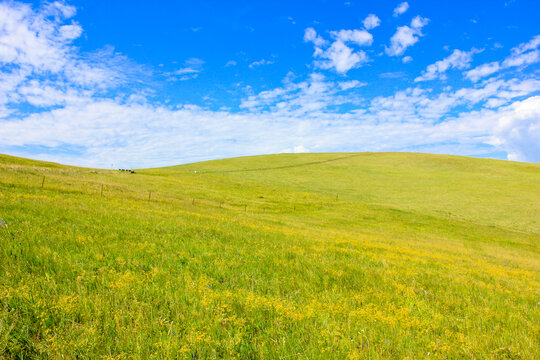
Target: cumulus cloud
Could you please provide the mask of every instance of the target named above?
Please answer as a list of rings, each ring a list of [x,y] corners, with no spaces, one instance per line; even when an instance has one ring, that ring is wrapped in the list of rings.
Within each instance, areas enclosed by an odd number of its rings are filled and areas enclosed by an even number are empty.
[[[57,20],[60,18],[70,18],[76,15],[76,8],[73,6],[67,4],[63,1],[55,1],[53,2],[49,2],[45,3],[42,9],[41,14],[47,17],[51,16],[56,18]]]
[[[321,47],[327,44],[327,41],[323,39],[320,35],[317,34],[315,29],[311,27],[306,29],[305,30],[304,37],[304,41],[307,42],[312,42],[315,46],[320,47]]]
[[[21,105],[28,104],[36,106],[61,106],[76,102],[86,102],[90,96],[105,95],[109,89],[120,86],[141,77],[142,67],[133,63],[110,47],[99,50],[93,53],[80,54],[71,43],[82,34],[82,28],[74,21],[69,21],[76,13],[75,8],[58,1],[45,4],[37,9],[33,9],[30,5],[12,2],[0,3],[0,115],[5,116],[17,111]]]
[[[425,71],[423,71],[421,76],[417,77],[414,81],[416,82],[439,79],[442,80],[446,79],[446,72],[450,69],[458,69],[463,70],[470,67],[471,62],[474,54],[479,52],[479,50],[473,48],[471,51],[454,50],[451,55],[442,60],[438,61],[433,64],[429,65]]]
[[[271,60],[261,59],[262,60],[252,62],[252,63],[248,65],[249,67],[249,68],[253,69],[253,68],[266,65],[270,65],[274,63],[275,62]]]
[[[174,70],[174,74],[178,75],[191,74],[198,73],[201,71],[199,70],[194,68],[188,67],[184,67],[186,68],[181,68],[175,71]]]
[[[302,145],[297,145],[292,148],[288,148],[281,151],[280,153],[307,153],[310,151]]]
[[[514,67],[525,67],[532,64],[540,62],[540,35],[538,35],[533,37],[530,41],[521,44],[511,49],[511,54],[501,62],[493,62],[481,65],[465,73],[465,77],[474,82],[478,81],[482,78],[493,74],[500,71]]]
[[[197,78],[202,71],[205,61],[201,59],[197,58],[189,58],[183,62],[184,67],[178,69],[172,72],[165,73],[165,75],[169,81],[175,81],[179,80],[182,81],[189,80]]]
[[[508,159],[511,160],[536,162],[540,162],[540,96],[535,96],[524,100],[515,102],[501,111],[497,115],[497,122],[493,137],[493,144],[502,146],[508,150]]]
[[[284,116],[292,115],[297,116],[302,116],[311,112],[321,110],[332,105],[338,105],[351,101],[347,98],[336,95],[341,90],[354,88],[363,85],[358,81],[341,82],[337,83],[329,82],[323,74],[317,73],[312,73],[306,81],[294,82],[290,82],[291,73],[284,81],[284,86],[251,95],[242,101],[240,107],[253,112],[269,111]]]
[[[317,56],[328,60],[319,61],[315,63],[322,69],[335,69],[335,71],[342,74],[346,74],[351,69],[358,67],[367,62],[369,59],[367,55],[364,51],[355,51],[346,45],[340,40],[336,40],[326,51],[320,52]]]
[[[484,64],[466,72],[465,76],[472,81],[475,82],[479,80],[484,77],[488,76],[499,71],[500,67],[499,63],[497,62],[492,62],[490,63]]]
[[[504,68],[512,67],[516,67],[528,65],[539,62],[540,60],[540,50],[538,49],[540,45],[540,35],[536,35],[538,36],[533,37],[529,42],[521,44],[511,50],[511,55],[504,60],[502,64]]]
[[[62,69],[70,61],[69,50],[65,45],[71,41],[75,33],[81,33],[80,27],[74,23],[67,28],[59,26],[64,19],[61,10],[55,11],[59,8],[52,6],[57,3],[49,4],[42,14],[35,14],[29,5],[19,4],[0,3],[0,22],[2,30],[0,34],[0,62],[15,64],[21,67],[28,66],[39,71],[51,71],[56,72]],[[47,18],[53,11],[57,16],[56,20]],[[69,11],[65,9],[66,14],[71,15]]]
[[[406,2],[402,2],[394,9],[393,14],[394,17],[397,17],[402,14],[406,12],[409,8],[409,4]]]
[[[368,30],[375,28],[380,25],[380,19],[374,14],[369,14],[363,21],[363,23],[364,27]]]
[[[332,31],[331,34],[335,39],[345,43],[345,42],[349,42],[354,43],[360,46],[370,46],[373,41],[373,37],[370,33],[365,30],[342,30],[338,31]]]
[[[349,80],[351,81],[346,81],[338,82],[338,84],[342,91],[343,90],[347,90],[360,87],[365,86],[368,84],[357,80]]]
[[[429,19],[418,16],[412,19],[411,26],[406,26],[398,27],[396,32],[390,40],[390,46],[385,48],[386,53],[391,56],[399,56],[403,54],[407,48],[414,45],[419,41],[419,37],[423,36],[421,29],[429,22]]]
[[[373,41],[373,37],[367,30],[347,30],[343,29],[338,31],[331,31],[330,34],[334,40],[329,47],[324,48],[329,42],[319,36],[313,28],[309,28],[305,30],[304,41],[313,43],[315,47],[314,57],[322,60],[315,61],[315,65],[322,69],[332,69],[341,74],[346,74],[349,70],[359,67],[370,60],[365,51],[353,49],[349,44],[359,46],[370,46]]]
[[[72,40],[77,38],[81,36],[82,32],[82,28],[78,25],[74,24],[70,25],[66,25],[62,26],[59,29],[60,34],[61,32],[61,37],[67,40]]]
[[[251,95],[243,101],[241,112],[213,111],[190,105],[175,108],[143,102],[106,99],[71,105],[0,123],[0,145],[21,147],[38,146],[52,149],[78,147],[82,149],[80,154],[61,157],[62,161],[91,166],[108,166],[112,163],[130,167],[165,165],[220,157],[279,152],[299,146],[312,151],[403,151],[450,152],[456,154],[481,153],[486,146],[507,151],[513,160],[540,161],[534,140],[540,121],[538,116],[539,98],[528,96],[540,90],[540,80],[497,80],[481,86],[436,94],[417,88],[404,89],[390,96],[362,99],[351,93],[340,95],[343,87],[320,74],[314,73],[305,81],[293,82],[285,78],[283,86]],[[455,109],[484,104],[491,99],[501,99],[500,107],[473,112],[467,111],[455,113]],[[353,110],[343,112],[336,110],[342,105],[353,106]],[[54,160],[45,154],[40,158]]]
[[[413,61],[413,58],[410,56],[406,56],[402,58],[402,62],[405,64],[409,63]]]
[[[204,65],[205,61],[201,59],[194,57],[188,59],[183,63],[187,66],[198,68],[202,67]]]
[[[330,151],[339,142],[345,147],[354,148],[354,144],[378,150],[397,149],[405,150],[419,146],[425,151],[440,152],[456,152],[457,145],[452,150],[445,145],[450,141],[463,147],[464,154],[475,152],[481,153],[486,145],[495,146],[499,151],[503,150],[516,155],[511,159],[527,161],[540,161],[540,153],[532,154],[530,144],[526,142],[520,145],[518,141],[503,141],[499,139],[511,139],[511,126],[495,131],[503,116],[516,117],[519,109],[509,112],[524,98],[540,91],[540,80],[532,79],[519,80],[515,79],[489,81],[480,86],[455,90],[447,89],[439,93],[417,88],[410,88],[396,92],[394,95],[361,100],[353,94],[339,95],[339,86],[319,74],[313,74],[310,81],[298,83],[288,83],[283,87],[262,92],[249,98],[244,105],[252,112],[268,115],[276,119],[297,119],[298,123],[304,123],[302,129],[320,129],[330,126],[331,133],[325,132],[325,141],[319,140],[315,134],[311,137],[302,131],[303,143],[311,149]],[[345,113],[339,113],[328,110],[341,104],[355,104],[355,110]],[[540,122],[540,117],[531,116],[527,117],[536,127]],[[484,109],[480,111],[461,110],[456,113],[456,109],[469,109],[473,107]],[[350,137],[344,134],[348,131],[356,136]],[[363,131],[370,135],[363,137]],[[495,135],[499,142],[494,143]]]
[[[420,17],[421,16],[416,16],[411,22],[411,27],[415,29],[420,29],[424,26],[429,22],[429,19]]]

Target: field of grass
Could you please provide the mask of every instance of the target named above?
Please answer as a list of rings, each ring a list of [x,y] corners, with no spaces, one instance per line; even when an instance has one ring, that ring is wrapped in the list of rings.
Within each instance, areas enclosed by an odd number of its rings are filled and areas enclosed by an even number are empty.
[[[108,170],[78,168],[0,155],[0,358],[221,359],[459,359],[540,359],[540,165],[463,157],[399,153],[277,155],[239,158],[155,169],[137,170],[135,174]]]

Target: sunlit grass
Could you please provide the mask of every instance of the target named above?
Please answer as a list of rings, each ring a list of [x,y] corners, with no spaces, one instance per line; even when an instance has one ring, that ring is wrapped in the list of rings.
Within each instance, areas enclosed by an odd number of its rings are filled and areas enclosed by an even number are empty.
[[[230,159],[168,168],[140,170],[135,173],[77,168],[0,156],[0,286],[0,358],[198,358],[275,359],[454,358],[540,358],[540,165],[444,156],[390,153],[386,154],[319,154],[283,155]]]

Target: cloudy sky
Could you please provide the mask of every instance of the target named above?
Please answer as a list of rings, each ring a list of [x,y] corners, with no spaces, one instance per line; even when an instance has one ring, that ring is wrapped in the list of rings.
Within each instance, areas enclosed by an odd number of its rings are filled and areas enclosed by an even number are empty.
[[[235,156],[291,152],[410,151],[486,157],[540,163],[540,4],[537,0],[443,1],[324,1],[320,0],[276,1],[80,1],[32,2],[0,1],[0,153],[86,166],[109,168],[160,166]]]

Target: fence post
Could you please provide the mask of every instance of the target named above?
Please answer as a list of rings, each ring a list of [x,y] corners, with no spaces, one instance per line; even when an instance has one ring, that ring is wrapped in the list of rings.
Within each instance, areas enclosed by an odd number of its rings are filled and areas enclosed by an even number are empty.
[[[149,191],[148,201],[149,200],[150,202],[151,198],[151,191]]]
[[[43,178],[41,188],[43,188],[44,187],[45,177],[44,175]]]
[[[103,196],[103,190],[104,186],[102,183],[101,188],[100,196]]]

